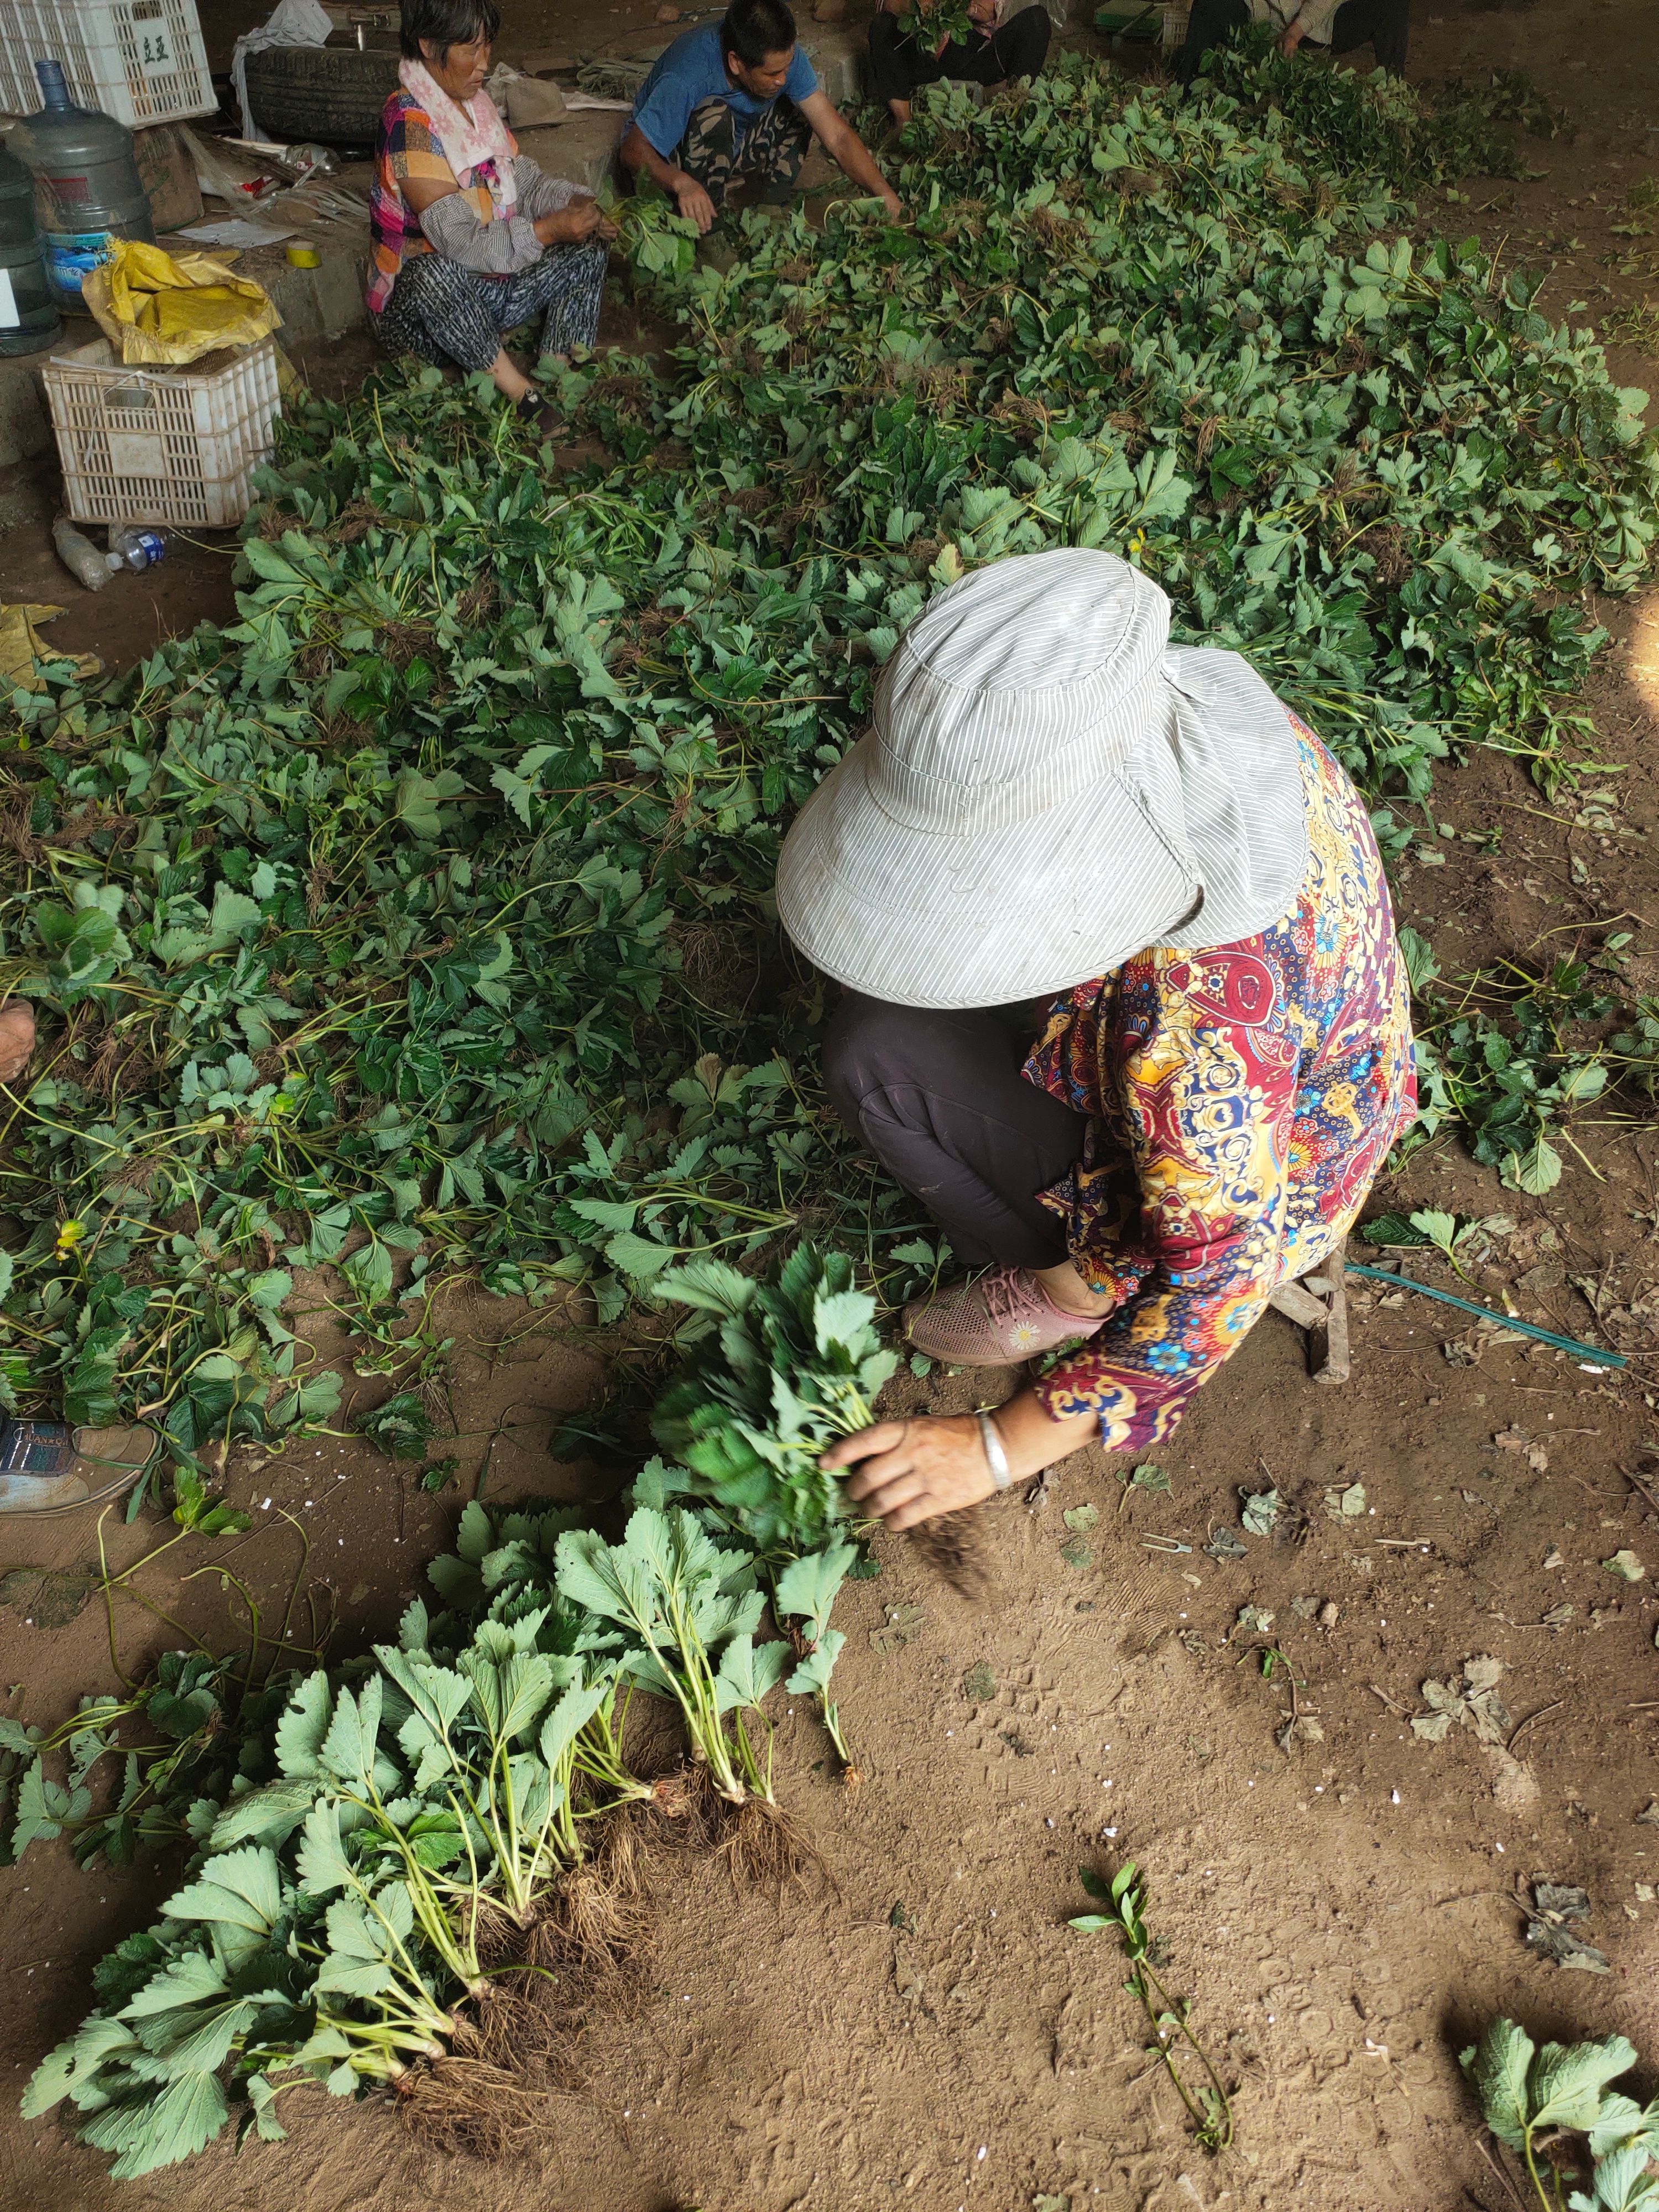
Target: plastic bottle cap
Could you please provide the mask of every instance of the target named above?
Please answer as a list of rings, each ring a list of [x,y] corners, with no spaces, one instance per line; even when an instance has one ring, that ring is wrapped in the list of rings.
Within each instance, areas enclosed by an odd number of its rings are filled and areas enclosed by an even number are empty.
[[[320,266],[320,257],[315,247],[297,242],[289,244],[287,248],[287,258],[289,264],[296,268],[313,269]]]

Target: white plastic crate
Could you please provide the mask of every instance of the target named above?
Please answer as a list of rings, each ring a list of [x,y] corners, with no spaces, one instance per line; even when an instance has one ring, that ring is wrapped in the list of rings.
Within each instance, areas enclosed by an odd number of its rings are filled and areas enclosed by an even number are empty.
[[[66,511],[77,522],[124,521],[213,528],[233,527],[243,520],[251,504],[252,472],[273,449],[273,423],[281,410],[276,341],[268,337],[216,370],[131,367],[118,362],[107,339],[51,358],[42,371],[62,467]]]
[[[132,129],[216,113],[218,103],[211,84],[195,0],[0,0],[0,112],[18,116],[37,112],[42,104],[33,64],[41,58],[61,61],[70,97],[83,106],[101,110]]]

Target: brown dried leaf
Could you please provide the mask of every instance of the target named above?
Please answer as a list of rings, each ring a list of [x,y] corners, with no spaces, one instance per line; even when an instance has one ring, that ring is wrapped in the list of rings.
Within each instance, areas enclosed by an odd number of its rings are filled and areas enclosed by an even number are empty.
[[[1305,1715],[1297,1715],[1289,1718],[1277,1732],[1275,1739],[1280,1749],[1288,1754],[1301,1744],[1323,1743],[1325,1736],[1322,1726],[1318,1720]]]

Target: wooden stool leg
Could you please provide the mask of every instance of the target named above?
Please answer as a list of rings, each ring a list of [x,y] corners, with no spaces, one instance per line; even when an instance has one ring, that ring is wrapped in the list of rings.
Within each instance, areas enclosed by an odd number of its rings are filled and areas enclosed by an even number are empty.
[[[1343,1249],[1340,1245],[1318,1271],[1329,1285],[1324,1328],[1310,1337],[1310,1370],[1315,1380],[1329,1384],[1345,1383],[1350,1377],[1350,1353]]]
[[[1346,1382],[1351,1375],[1343,1249],[1340,1247],[1318,1268],[1302,1279],[1280,1285],[1270,1296],[1269,1304],[1303,1329],[1306,1337],[1310,1373],[1313,1379],[1334,1385]]]

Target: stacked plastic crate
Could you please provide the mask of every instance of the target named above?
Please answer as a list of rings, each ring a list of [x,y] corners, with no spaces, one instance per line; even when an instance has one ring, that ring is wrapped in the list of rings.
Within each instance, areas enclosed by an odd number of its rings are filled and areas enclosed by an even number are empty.
[[[61,62],[71,97],[81,106],[102,111],[133,129],[216,113],[217,107],[194,0],[0,0],[0,112],[13,115],[32,113],[41,105],[33,64],[40,59]]]
[[[272,449],[274,421],[281,410],[277,350],[269,337],[216,368],[144,368],[118,364],[106,339],[53,357],[42,370],[62,465],[65,510],[77,522],[157,524],[179,527],[229,528],[242,521],[252,501],[252,476]]]
[[[76,522],[150,523],[210,528],[234,526],[248,510],[253,471],[270,454],[280,404],[276,347],[270,339],[220,362],[179,369],[124,367],[106,340],[58,352],[42,372],[63,468],[65,508]],[[60,61],[72,99],[138,131],[217,112],[194,0],[0,0],[0,112],[25,115],[41,105],[33,65],[40,58]]]

